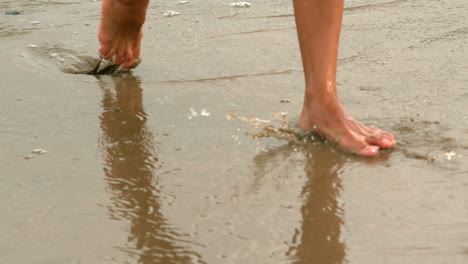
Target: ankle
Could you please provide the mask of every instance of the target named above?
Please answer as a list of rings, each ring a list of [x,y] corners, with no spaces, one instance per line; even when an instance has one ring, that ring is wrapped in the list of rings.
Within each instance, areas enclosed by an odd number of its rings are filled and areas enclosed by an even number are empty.
[[[304,97],[303,108],[306,109],[324,109],[322,110],[338,108],[341,104],[339,99],[335,88],[330,88],[328,89],[323,88],[321,89],[312,89],[306,90]]]
[[[305,99],[309,100],[321,99],[325,97],[331,98],[329,97],[336,97],[337,93],[336,85],[336,81],[324,80],[322,81],[310,81],[306,82],[305,95]]]
[[[128,6],[134,6],[132,7],[139,6],[145,6],[145,7],[149,4],[149,0],[117,0],[119,3]]]

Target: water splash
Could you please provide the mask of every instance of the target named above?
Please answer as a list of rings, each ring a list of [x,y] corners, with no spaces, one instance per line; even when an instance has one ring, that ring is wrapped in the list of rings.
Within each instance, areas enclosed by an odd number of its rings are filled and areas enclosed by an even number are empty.
[[[258,117],[254,116],[248,118],[234,114],[227,115],[228,120],[239,120],[244,121],[250,124],[251,130],[246,132],[247,135],[250,135],[256,140],[260,138],[274,138],[287,141],[289,143],[302,143],[311,141],[315,141],[316,136],[313,132],[309,132],[305,133],[299,130],[291,124],[287,117],[287,112],[273,112],[273,119],[262,119]]]

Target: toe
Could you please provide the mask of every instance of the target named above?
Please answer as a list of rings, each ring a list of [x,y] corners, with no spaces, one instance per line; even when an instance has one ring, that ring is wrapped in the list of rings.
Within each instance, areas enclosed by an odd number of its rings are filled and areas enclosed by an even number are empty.
[[[373,145],[377,145],[381,147],[382,148],[389,148],[396,144],[394,136],[392,134],[378,128],[364,126],[364,125],[360,124],[362,135],[366,137],[365,141],[369,144]]]
[[[118,52],[115,56],[113,62],[116,64],[121,64],[124,60],[124,53],[122,52]]]
[[[140,57],[141,51],[141,42],[143,35],[142,31],[141,33],[133,47],[132,51],[134,59],[138,59]]]
[[[115,49],[110,49],[110,51],[106,54],[104,56],[104,53],[102,57],[107,60],[111,59],[115,54]]]
[[[133,47],[132,52],[134,59],[138,59],[140,56],[141,52],[140,48],[134,48]]]
[[[125,69],[131,67],[134,61],[134,58],[133,53],[131,48],[129,48],[125,54],[125,59],[121,65],[122,69]]]
[[[390,142],[390,147],[396,144],[396,141],[394,135],[390,133],[383,131],[382,131],[379,136],[381,138],[385,140],[386,141]]]
[[[360,155],[361,156],[374,156],[378,154],[379,148],[378,146],[373,146],[369,145],[364,148],[357,151],[356,150],[356,154]]]
[[[392,145],[395,145],[396,143],[396,141],[394,135],[390,133],[386,132],[383,133],[385,133],[384,136],[386,139],[392,142]]]
[[[101,46],[99,49],[99,53],[103,56],[104,56],[109,53],[110,49],[108,46]]]
[[[372,143],[366,142],[366,139],[355,135],[353,136],[343,137],[342,139],[338,141],[338,144],[343,151],[354,153],[361,156],[374,156],[378,154],[379,146]]]
[[[367,144],[372,145],[378,146],[382,148],[390,148],[394,145],[391,140],[390,140],[386,138],[375,136],[371,136],[373,137],[367,137],[366,140],[365,140]]]

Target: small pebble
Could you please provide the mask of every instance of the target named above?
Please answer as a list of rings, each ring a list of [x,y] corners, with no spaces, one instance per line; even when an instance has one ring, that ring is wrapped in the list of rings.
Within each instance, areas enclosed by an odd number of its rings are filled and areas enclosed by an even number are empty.
[[[47,151],[42,149],[35,149],[31,152],[34,154],[42,155],[47,153]]]
[[[31,155],[26,155],[28,156],[24,156],[25,161],[26,160],[33,159],[33,156]]]
[[[190,1],[179,1],[178,4],[185,4],[189,2]]]
[[[5,13],[7,15],[20,15],[21,13],[20,11],[14,10],[6,10]]]
[[[195,117],[199,115],[198,114],[193,108],[190,108],[191,114],[191,115]]]
[[[200,114],[202,115],[200,116],[210,116],[210,114],[206,109],[202,109]]]
[[[235,2],[237,3],[232,3],[228,5],[231,7],[250,7],[251,5],[251,3],[247,2]]]
[[[40,23],[40,21],[32,21],[34,22],[30,22],[30,24],[35,25],[41,24]]]
[[[445,154],[447,160],[451,160],[452,158],[452,157],[456,156],[456,153],[452,151],[446,153]]]
[[[36,48],[39,46],[34,44],[30,44],[26,47],[31,48]]]
[[[290,99],[286,99],[286,98],[279,101],[282,103],[288,103],[292,101]]]
[[[169,17],[180,15],[180,12],[169,10],[170,11],[166,11],[164,14],[164,16]]]

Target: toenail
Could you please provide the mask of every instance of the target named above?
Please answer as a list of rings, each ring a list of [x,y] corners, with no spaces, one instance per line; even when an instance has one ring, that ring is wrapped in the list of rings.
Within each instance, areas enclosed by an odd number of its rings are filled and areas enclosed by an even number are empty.
[[[375,146],[368,146],[367,148],[366,146],[366,151],[367,151],[372,154],[374,154],[378,153],[379,147]]]
[[[391,141],[387,139],[383,139],[382,141],[383,145],[392,145],[392,142]]]

